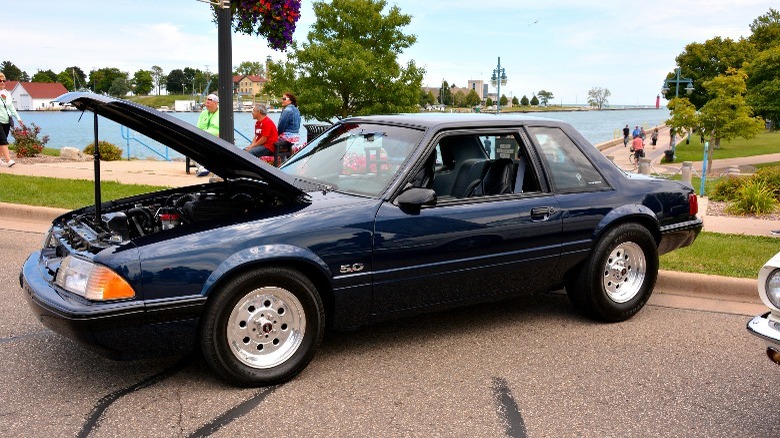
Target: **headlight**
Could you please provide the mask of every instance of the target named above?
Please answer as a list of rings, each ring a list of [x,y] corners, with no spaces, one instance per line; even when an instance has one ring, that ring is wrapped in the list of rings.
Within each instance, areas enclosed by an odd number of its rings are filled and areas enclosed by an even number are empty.
[[[62,262],[56,274],[55,283],[59,286],[71,292],[91,300],[101,300],[99,301],[133,298],[135,294],[131,286],[120,276],[112,270],[104,266],[71,256],[67,256]]]
[[[780,308],[780,269],[774,269],[768,276],[766,282],[766,295],[768,299],[776,308]]]

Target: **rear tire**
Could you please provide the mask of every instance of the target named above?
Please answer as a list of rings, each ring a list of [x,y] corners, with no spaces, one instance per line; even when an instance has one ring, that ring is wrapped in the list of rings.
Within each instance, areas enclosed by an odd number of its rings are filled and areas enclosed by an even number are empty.
[[[213,370],[228,382],[243,386],[265,386],[285,382],[301,372],[312,359],[322,339],[324,328],[324,309],[321,299],[312,283],[301,273],[289,269],[270,267],[242,274],[230,280],[221,288],[207,305],[201,328],[201,346],[204,357]]]
[[[639,311],[647,302],[653,290],[657,276],[659,263],[656,242],[647,229],[635,223],[626,223],[618,226],[608,231],[597,243],[592,253],[580,267],[578,272],[570,277],[566,285],[567,294],[575,308],[586,316],[609,322],[626,321]]]

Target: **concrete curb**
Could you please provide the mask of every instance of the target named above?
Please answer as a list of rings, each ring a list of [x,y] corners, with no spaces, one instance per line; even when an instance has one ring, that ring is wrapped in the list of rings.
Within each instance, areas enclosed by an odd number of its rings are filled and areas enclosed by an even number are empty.
[[[16,204],[0,202],[0,216],[29,220],[37,220],[50,222],[55,218],[71,210],[64,209]]]
[[[748,303],[761,303],[758,293],[756,278],[751,279],[717,276],[685,272],[660,270],[655,287],[655,293],[674,295],[693,296],[718,300],[734,301]]]

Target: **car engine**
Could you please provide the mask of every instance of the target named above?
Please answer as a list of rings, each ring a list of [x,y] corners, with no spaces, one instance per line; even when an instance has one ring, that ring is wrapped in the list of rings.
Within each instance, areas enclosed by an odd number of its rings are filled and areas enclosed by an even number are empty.
[[[96,253],[110,246],[121,244],[140,237],[151,235],[190,224],[206,222],[223,218],[234,218],[246,213],[267,210],[284,204],[275,195],[254,184],[226,183],[219,185],[213,184],[195,187],[190,191],[174,190],[156,193],[115,202],[102,203],[100,218],[96,220],[94,206],[75,211],[73,215],[63,217],[64,223],[56,223],[53,232],[60,241],[65,242],[75,250]]]

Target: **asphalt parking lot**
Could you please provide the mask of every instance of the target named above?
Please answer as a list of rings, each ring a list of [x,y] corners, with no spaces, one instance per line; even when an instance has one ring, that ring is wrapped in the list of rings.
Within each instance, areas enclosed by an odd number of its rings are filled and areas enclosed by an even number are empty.
[[[5,230],[0,254],[6,262],[0,270],[0,296],[5,304],[0,310],[0,397],[2,401],[1,436],[120,436],[149,437],[265,435],[297,436],[772,436],[780,423],[779,394],[770,389],[780,384],[780,369],[765,358],[758,342],[744,330],[749,316],[652,304],[631,320],[617,324],[598,324],[577,316],[561,292],[535,295],[363,328],[354,332],[330,333],[311,365],[293,381],[276,387],[253,389],[231,387],[218,380],[197,355],[130,362],[114,362],[97,356],[44,328],[31,316],[18,285],[18,270],[27,254],[40,246],[42,234]]]

